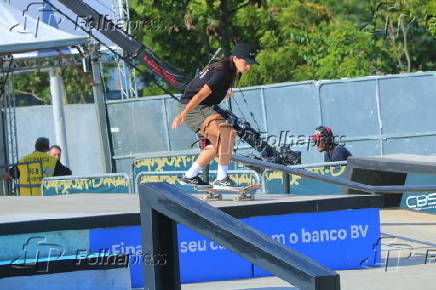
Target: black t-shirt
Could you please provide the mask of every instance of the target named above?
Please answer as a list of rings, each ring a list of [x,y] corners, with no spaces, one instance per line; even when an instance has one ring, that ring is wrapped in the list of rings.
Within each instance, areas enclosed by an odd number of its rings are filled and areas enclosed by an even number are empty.
[[[334,147],[333,150],[324,152],[324,162],[329,162],[342,161],[347,160],[348,157],[353,155],[347,150],[347,148],[341,145],[338,145]]]
[[[61,176],[72,175],[72,172],[68,167],[64,166],[60,161],[58,162],[57,163],[54,172],[54,176]]]
[[[215,68],[207,68],[207,69],[197,74],[195,78],[188,84],[181,99],[181,104],[187,104],[192,98],[195,94],[197,94],[206,83],[212,91],[210,95],[203,100],[200,104],[203,105],[215,105],[220,103],[225,97],[230,86],[230,82],[231,76],[228,71]]]

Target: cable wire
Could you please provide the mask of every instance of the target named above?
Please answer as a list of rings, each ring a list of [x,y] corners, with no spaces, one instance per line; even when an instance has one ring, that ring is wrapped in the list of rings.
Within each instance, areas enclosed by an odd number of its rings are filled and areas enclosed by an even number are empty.
[[[51,3],[47,0],[42,0],[46,3],[51,6],[54,10],[64,16],[68,20],[78,27],[87,34],[93,39],[105,47],[112,53],[121,59],[129,65],[134,68],[139,72],[140,72],[143,77],[151,81],[162,90],[167,94],[180,103],[180,100],[160,84],[152,77],[146,72],[140,69],[137,65],[132,62],[126,57],[120,54],[92,33],[92,29],[88,30],[84,28],[75,20],[70,17],[65,13]],[[132,36],[123,30],[123,34],[124,33],[130,37]]]

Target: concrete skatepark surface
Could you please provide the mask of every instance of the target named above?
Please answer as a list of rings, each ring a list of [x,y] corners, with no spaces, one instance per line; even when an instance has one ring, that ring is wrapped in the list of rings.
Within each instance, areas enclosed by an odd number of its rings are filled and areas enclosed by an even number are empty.
[[[120,214],[139,214],[139,198],[137,194],[76,194],[53,196],[0,196],[0,224],[62,218],[79,218]],[[292,203],[316,200],[329,202],[336,199],[350,198],[350,195],[294,195],[272,194],[262,194],[256,195],[256,200],[252,201],[233,201],[233,194],[225,194],[222,201],[212,201],[208,203],[212,206],[222,208],[231,208],[239,206],[256,205],[276,205],[280,202]],[[368,199],[368,196],[365,195],[361,198]],[[201,198],[203,194],[198,194],[197,197]]]
[[[397,290],[422,289],[435,289],[436,279],[436,215],[400,209],[382,209],[380,213],[382,238],[382,260],[379,268],[339,271],[341,282],[341,289],[362,290],[393,289]],[[59,218],[90,218],[94,219],[99,216],[122,214],[136,215],[139,213],[138,196],[134,194],[116,194],[106,195],[103,200],[100,194],[84,194],[82,195],[56,196],[47,198],[41,197],[1,197],[0,210],[0,223],[4,225],[37,220],[41,221]],[[278,290],[297,289],[287,283],[275,277],[265,277],[265,278],[231,281],[221,281],[204,283],[182,284],[182,290],[242,289],[255,290]],[[215,206],[236,206],[240,204],[262,203],[266,205],[282,200],[283,196],[267,195],[269,196],[258,196],[258,201],[236,202],[229,200],[211,203]],[[300,201],[314,197],[294,196],[284,197],[285,200]],[[319,200],[335,198],[339,198],[342,196],[318,196]],[[40,203],[43,198],[45,203]]]

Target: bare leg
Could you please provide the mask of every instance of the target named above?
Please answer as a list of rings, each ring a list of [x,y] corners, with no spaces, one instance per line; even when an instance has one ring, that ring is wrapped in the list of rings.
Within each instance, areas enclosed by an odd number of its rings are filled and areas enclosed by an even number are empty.
[[[219,159],[219,165],[228,165],[230,161],[232,156],[232,152],[236,136],[235,130],[225,120],[220,114],[215,114],[210,116],[205,120],[203,124],[203,128],[200,132],[203,136],[209,139],[213,146],[217,149],[214,157],[210,152],[204,154],[205,158],[201,160],[204,161],[209,160],[209,163],[218,153]],[[209,157],[210,159],[206,158]]]
[[[217,153],[216,147],[213,145],[209,145],[201,151],[196,161],[201,167],[205,167],[206,166],[216,157]]]
[[[199,132],[211,142],[205,149],[201,151],[198,157],[189,170],[185,173],[185,177],[189,179],[197,176],[201,169],[208,165],[218,154],[219,160],[217,180],[225,180],[228,184],[227,173],[228,165],[231,159],[233,146],[235,141],[236,133],[232,127],[218,114],[215,114],[208,117],[203,123],[203,128]]]
[[[221,130],[220,129],[221,134],[219,140],[218,152],[219,158],[219,164],[222,165],[227,165],[229,164],[231,160],[236,137],[236,132],[231,125],[226,122],[227,123],[222,123],[220,124]]]

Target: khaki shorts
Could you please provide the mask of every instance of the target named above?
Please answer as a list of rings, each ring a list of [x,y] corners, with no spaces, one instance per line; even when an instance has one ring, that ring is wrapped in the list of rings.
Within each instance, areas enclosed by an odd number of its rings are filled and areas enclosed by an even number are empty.
[[[207,117],[214,114],[220,114],[214,110],[213,106],[203,105],[197,105],[195,108],[188,113],[185,120],[185,124],[193,131],[196,133],[200,130],[200,128]],[[186,104],[179,104],[179,112],[180,112],[185,108]]]

